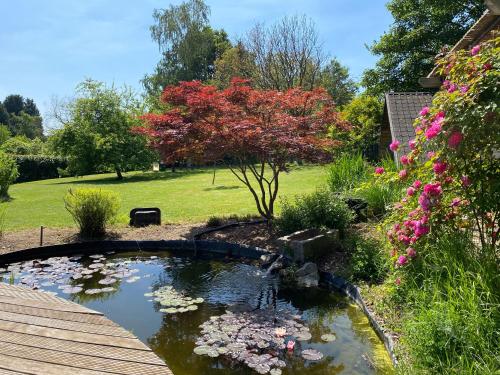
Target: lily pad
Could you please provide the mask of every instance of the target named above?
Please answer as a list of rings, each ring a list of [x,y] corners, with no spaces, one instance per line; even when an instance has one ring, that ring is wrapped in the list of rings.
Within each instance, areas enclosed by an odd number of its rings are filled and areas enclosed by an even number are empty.
[[[304,359],[312,361],[318,361],[322,359],[323,358],[323,354],[320,352],[314,349],[305,349],[307,350],[303,350],[301,354]]]
[[[326,342],[331,342],[336,340],[336,336],[333,334],[323,334],[321,337],[322,340]]]

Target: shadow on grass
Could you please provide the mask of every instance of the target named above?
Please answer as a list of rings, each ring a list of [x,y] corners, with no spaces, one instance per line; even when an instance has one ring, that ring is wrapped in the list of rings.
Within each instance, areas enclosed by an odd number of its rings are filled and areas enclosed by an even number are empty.
[[[219,186],[204,188],[203,191],[209,191],[226,190],[232,190],[239,189],[242,187],[240,186],[235,185],[227,186],[222,185],[224,186]]]
[[[122,180],[118,180],[115,175],[103,178],[96,177],[95,179],[78,179],[70,181],[61,181],[54,184],[71,185],[71,184],[84,185],[86,184],[91,185],[117,185],[141,182],[173,180],[179,178],[192,175],[207,173],[208,169],[193,169],[189,170],[181,170],[174,172],[169,171],[157,172],[145,172],[127,176],[126,174]]]

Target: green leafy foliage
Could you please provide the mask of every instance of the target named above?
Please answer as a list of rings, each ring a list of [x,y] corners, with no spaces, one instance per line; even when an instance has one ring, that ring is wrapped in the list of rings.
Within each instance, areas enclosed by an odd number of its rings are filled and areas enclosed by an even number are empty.
[[[326,190],[320,190],[308,195],[297,196],[293,203],[287,200],[282,201],[282,207],[280,216],[276,220],[277,228],[282,232],[288,234],[300,230],[311,228],[327,228],[344,230],[353,219],[353,213],[342,199],[338,196]]]
[[[349,75],[349,71],[347,67],[342,65],[336,58],[333,58],[322,70],[320,74],[320,86],[326,89],[335,102],[337,106],[341,107],[350,102],[357,92],[357,84]]]
[[[36,138],[32,140],[27,137],[22,135],[18,135],[7,139],[6,141],[1,144],[0,148],[3,152],[14,155],[39,155],[43,153],[44,146],[44,142],[40,139]]]
[[[113,222],[119,210],[119,199],[117,194],[111,191],[92,188],[84,189],[69,190],[64,199],[66,209],[67,209],[80,229],[80,236],[87,238],[98,238],[103,236],[106,231],[106,226]]]
[[[52,156],[38,155],[16,155],[14,156],[19,172],[19,176],[16,182],[24,182],[41,180],[46,179],[56,178],[61,176],[60,170],[67,168],[67,160],[64,158]]]
[[[131,128],[139,124],[138,116],[141,112],[142,108],[131,90],[126,88],[120,91],[114,87],[108,87],[103,83],[91,80],[86,80],[78,86],[79,97],[68,105],[67,109],[70,114],[70,121],[64,124],[62,129],[55,131],[51,138],[51,143],[56,153],[68,159],[69,170],[74,174],[80,175],[108,171],[115,171],[120,180],[122,177],[122,172],[149,167],[157,155],[147,147],[147,142],[144,136],[132,133]]]
[[[10,130],[9,130],[8,126],[4,125],[1,124],[1,120],[0,123],[0,146],[2,145],[10,138],[11,134]]]
[[[353,154],[344,154],[337,158],[333,164],[329,167],[328,176],[328,184],[331,191],[335,193],[346,193],[348,194],[361,183],[369,178],[372,173],[372,169],[366,161],[365,161],[360,153]]]
[[[18,176],[18,171],[17,166],[15,161],[12,157],[8,155],[3,152],[0,152],[0,198],[4,199],[8,197],[8,191],[11,184],[15,181]]]
[[[418,83],[418,78],[427,76],[434,66],[434,57],[445,45],[453,46],[482,14],[485,8],[483,0],[392,0],[386,4],[395,21],[387,32],[382,35],[380,39],[373,44],[370,49],[372,53],[380,57],[374,68],[366,70],[363,75],[362,84],[370,94],[379,95],[389,91],[418,91],[422,89]]]
[[[32,99],[26,98],[16,94],[16,95],[8,95],[0,106],[0,123],[8,126],[10,132],[14,135],[21,135],[33,139],[37,137],[43,137],[43,132],[42,119],[36,105]]]

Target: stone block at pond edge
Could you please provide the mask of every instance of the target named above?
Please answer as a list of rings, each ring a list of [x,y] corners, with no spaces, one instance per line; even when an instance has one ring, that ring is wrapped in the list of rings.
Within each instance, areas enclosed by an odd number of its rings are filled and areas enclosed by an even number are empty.
[[[161,212],[159,208],[134,208],[130,213],[130,225],[137,227],[142,227],[150,225],[161,225]]]
[[[315,260],[333,250],[337,246],[339,237],[339,231],[335,229],[327,230],[313,228],[296,232],[278,239],[278,242],[282,250],[285,257],[295,262],[302,263],[309,260]]]

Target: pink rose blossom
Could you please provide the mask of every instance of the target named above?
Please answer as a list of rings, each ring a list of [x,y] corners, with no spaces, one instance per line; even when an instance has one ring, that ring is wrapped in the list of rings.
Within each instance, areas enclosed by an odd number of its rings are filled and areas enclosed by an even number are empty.
[[[401,156],[400,160],[403,165],[405,165],[409,164],[409,160],[407,156],[408,155],[404,155],[402,156]]]
[[[448,80],[444,80],[442,84],[443,88],[448,89],[450,87],[450,83],[452,83]]]
[[[428,152],[427,153],[427,157],[428,159],[432,159],[436,154],[434,151],[430,151]]]
[[[410,140],[408,143],[409,147],[411,150],[415,150],[416,146],[416,140],[412,139],[414,140]]]
[[[452,199],[451,205],[452,207],[456,207],[460,205],[461,201],[461,199],[457,197],[456,197]]]
[[[456,149],[462,141],[463,140],[463,136],[461,132],[459,131],[454,131],[450,136],[448,140],[448,146],[453,149]]]
[[[421,194],[418,200],[418,201],[420,205],[424,211],[429,211],[431,206],[431,204],[430,200],[425,194]]]
[[[385,171],[383,167],[376,167],[375,170],[375,174],[378,175],[382,175]]]
[[[436,161],[433,166],[433,168],[434,172],[438,175],[444,173],[447,169],[447,163],[438,161]]]
[[[405,266],[403,265],[407,264],[408,260],[406,256],[402,255],[401,254],[398,258],[397,263],[400,266]]]
[[[456,84],[452,83],[448,88],[448,93],[452,93],[456,91],[458,87]]]
[[[413,248],[409,247],[406,251],[407,255],[411,258],[417,257],[416,256],[416,252]]]
[[[393,140],[389,147],[390,150],[394,152],[398,150],[399,148],[400,142],[397,140]]]
[[[397,279],[396,277],[395,283],[398,287],[401,283],[401,280],[399,276]]]
[[[430,127],[426,130],[425,135],[427,139],[431,139],[435,137],[441,132],[442,128],[441,122],[435,121],[433,122],[432,122]]]
[[[400,180],[401,179],[402,179],[406,178],[408,173],[406,169],[402,169],[399,173]]]
[[[417,221],[414,228],[414,233],[417,239],[424,235],[429,233],[429,227],[425,226],[421,221]]]
[[[463,86],[460,87],[460,92],[463,94],[467,93],[469,89],[469,86],[467,85]]]
[[[424,194],[432,196],[438,196],[442,194],[442,188],[439,182],[434,182],[436,183],[430,183],[425,185],[424,188]]]
[[[407,195],[409,196],[413,196],[415,193],[415,189],[413,187],[409,187],[408,189],[407,187]]]
[[[483,69],[486,71],[491,70],[492,68],[492,64],[490,63],[486,63],[483,65]]]
[[[428,106],[424,106],[421,110],[419,114],[421,115],[419,116],[427,116],[425,115],[429,114],[430,110]]]
[[[465,187],[467,187],[471,185],[471,181],[469,177],[467,176],[462,176],[461,179],[462,185]]]
[[[422,183],[420,180],[415,180],[413,184],[413,186],[415,189],[419,189],[421,187]]]
[[[444,181],[445,181],[445,183],[449,184],[453,182],[453,177],[449,176],[447,176]]]
[[[480,50],[480,45],[477,45],[473,47],[470,52],[472,57],[473,56],[474,56],[478,54]]]

